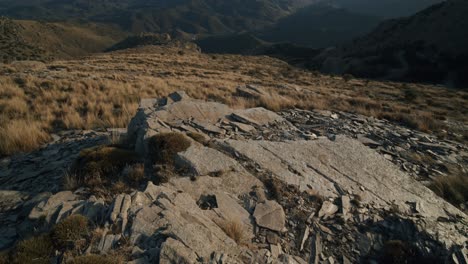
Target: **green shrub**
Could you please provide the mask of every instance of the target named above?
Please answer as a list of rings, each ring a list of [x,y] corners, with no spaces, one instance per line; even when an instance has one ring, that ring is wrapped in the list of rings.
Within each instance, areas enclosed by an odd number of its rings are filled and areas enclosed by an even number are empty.
[[[88,219],[81,215],[73,215],[60,222],[52,229],[51,236],[53,242],[58,249],[82,249],[85,245],[90,233],[88,226]]]

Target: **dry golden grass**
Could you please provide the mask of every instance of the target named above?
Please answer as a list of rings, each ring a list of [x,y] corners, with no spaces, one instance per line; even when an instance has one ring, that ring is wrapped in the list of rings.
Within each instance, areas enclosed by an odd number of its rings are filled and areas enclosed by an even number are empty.
[[[26,151],[40,145],[44,139],[44,130],[48,132],[65,129],[87,129],[113,127],[125,127],[136,111],[140,98],[165,96],[176,90],[183,90],[195,98],[218,101],[238,108],[261,106],[274,110],[288,108],[321,109],[351,111],[370,116],[381,117],[401,122],[424,131],[437,130],[446,126],[443,120],[456,121],[465,125],[468,119],[468,93],[427,85],[369,81],[353,79],[346,82],[343,78],[321,75],[292,67],[281,61],[264,56],[257,57],[230,55],[207,55],[186,50],[182,56],[177,48],[167,47],[148,47],[137,49],[97,55],[77,60],[57,61],[25,68],[20,64],[0,66],[0,128],[3,132],[0,136],[1,147],[0,155],[6,155],[19,151]],[[271,95],[255,100],[235,96],[236,87],[245,84],[253,84],[263,88]],[[8,127],[12,120],[35,125],[28,125],[30,132],[22,131],[18,137],[22,139],[32,134],[34,140],[19,141]],[[417,96],[408,100],[408,89]]]
[[[49,138],[49,134],[42,129],[40,123],[36,121],[32,121],[24,120],[18,119],[20,120],[10,120],[6,121],[0,125],[0,155],[3,154],[7,155],[12,154],[19,151],[29,151],[33,150],[42,144],[46,142]]]
[[[446,176],[440,176],[433,181],[429,187],[432,190],[438,195],[442,197],[457,207],[467,202],[468,200],[468,174],[459,173],[454,175]]]
[[[243,244],[247,242],[246,239],[245,232],[243,228],[243,225],[238,221],[226,221],[222,223],[221,223],[220,227],[222,228],[224,232],[238,244]]]

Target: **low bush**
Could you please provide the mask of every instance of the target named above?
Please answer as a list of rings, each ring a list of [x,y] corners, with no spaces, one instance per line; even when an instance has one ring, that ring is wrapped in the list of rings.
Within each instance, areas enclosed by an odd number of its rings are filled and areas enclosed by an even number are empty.
[[[173,165],[174,159],[176,154],[186,150],[190,147],[191,143],[189,139],[183,134],[179,133],[169,132],[171,133],[161,133],[154,136],[149,139],[149,152],[152,157],[155,164],[160,164]]]
[[[55,246],[59,249],[76,249],[78,250],[83,249],[90,235],[90,231],[88,225],[88,219],[81,215],[73,215],[60,222],[52,229],[51,236],[53,242]]]
[[[71,175],[76,177],[76,182],[78,186],[83,185],[89,187],[106,186],[111,185],[121,180],[119,177],[127,166],[132,165],[139,164],[141,161],[140,157],[133,151],[110,145],[112,146],[101,146],[82,150],[72,167],[72,171]]]

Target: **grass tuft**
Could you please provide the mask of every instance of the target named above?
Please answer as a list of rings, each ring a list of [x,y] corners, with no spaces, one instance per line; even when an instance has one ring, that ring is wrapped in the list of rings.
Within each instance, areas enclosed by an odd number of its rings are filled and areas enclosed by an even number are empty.
[[[246,242],[245,232],[242,225],[239,221],[224,221],[220,226],[227,235],[231,238],[238,244],[242,244]]]

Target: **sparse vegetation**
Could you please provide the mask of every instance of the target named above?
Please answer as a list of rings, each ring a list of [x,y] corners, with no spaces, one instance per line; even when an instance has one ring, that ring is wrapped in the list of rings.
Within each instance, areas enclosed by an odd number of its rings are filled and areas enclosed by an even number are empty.
[[[113,256],[95,255],[88,255],[84,256],[80,256],[73,259],[68,263],[73,264],[119,264],[124,263],[123,259],[121,257],[117,256]]]
[[[433,191],[439,196],[442,197],[449,202],[458,207],[462,204],[466,203],[468,200],[468,176],[461,173],[456,175],[446,176],[440,176],[433,181],[429,187]]]
[[[27,263],[42,264],[49,264],[54,252],[54,248],[51,240],[48,235],[42,235],[30,238],[19,242],[16,247],[12,259],[12,263],[23,264]]]
[[[71,175],[76,177],[76,182],[78,186],[82,186],[82,185],[93,188],[108,185],[115,185],[122,180],[119,176],[129,176],[133,178],[126,177],[123,181],[134,183],[135,178],[133,173],[122,173],[127,166],[132,166],[140,163],[140,157],[135,152],[123,148],[119,146],[111,145],[109,146],[106,145],[82,150],[79,156],[72,167],[72,173]]]

